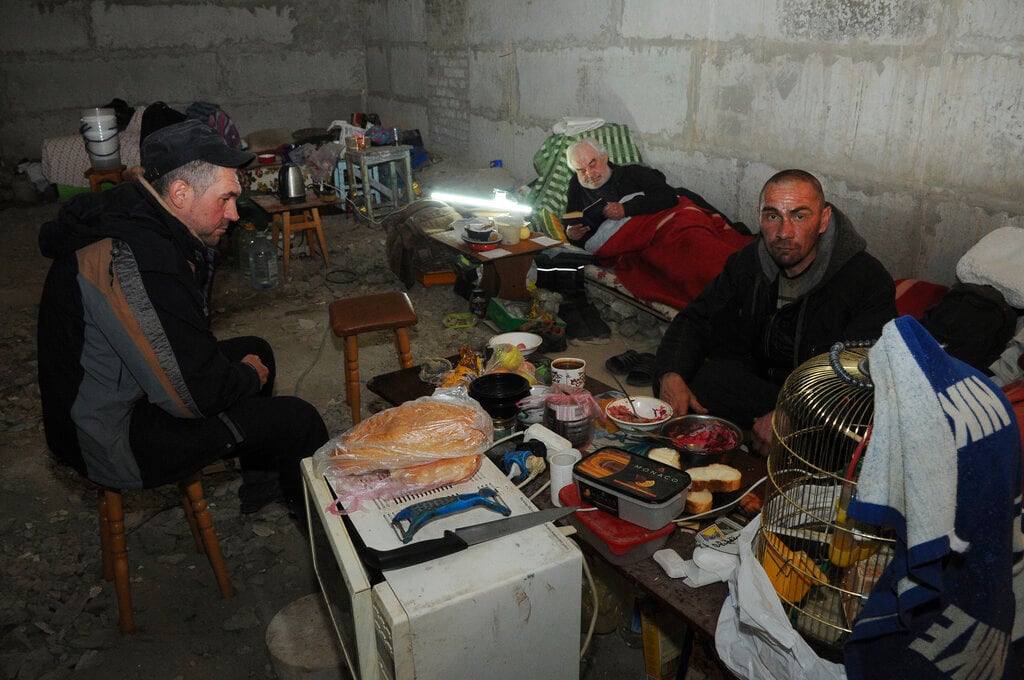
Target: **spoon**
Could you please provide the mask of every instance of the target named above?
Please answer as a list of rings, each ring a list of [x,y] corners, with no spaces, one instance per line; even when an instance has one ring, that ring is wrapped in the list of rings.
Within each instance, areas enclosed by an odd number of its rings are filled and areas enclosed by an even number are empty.
[[[613,374],[612,376],[616,383],[627,399],[634,414],[639,420],[640,417],[637,411],[634,403],[631,396],[629,394],[618,377]]]

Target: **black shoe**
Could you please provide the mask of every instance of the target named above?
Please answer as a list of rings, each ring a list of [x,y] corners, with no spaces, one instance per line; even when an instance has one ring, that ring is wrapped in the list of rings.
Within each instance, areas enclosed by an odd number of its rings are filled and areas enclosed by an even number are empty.
[[[622,375],[626,374],[640,362],[640,354],[634,350],[630,349],[618,355],[613,356],[606,360],[605,365],[606,368],[611,374]]]
[[[656,358],[654,354],[648,353],[639,353],[639,360],[634,367],[626,376],[626,383],[633,386],[647,387],[653,385],[656,363]]]
[[[276,479],[266,481],[256,482],[243,482],[238,492],[240,500],[240,514],[252,514],[259,511],[269,504],[282,498],[282,493],[280,485]]]
[[[598,309],[592,305],[588,304],[581,308],[581,313],[594,338],[601,339],[606,339],[611,337],[611,329],[601,317]]]
[[[565,333],[567,337],[571,339],[586,340],[592,339],[594,335],[580,309],[574,305],[562,305],[559,310],[559,316],[566,324]]]

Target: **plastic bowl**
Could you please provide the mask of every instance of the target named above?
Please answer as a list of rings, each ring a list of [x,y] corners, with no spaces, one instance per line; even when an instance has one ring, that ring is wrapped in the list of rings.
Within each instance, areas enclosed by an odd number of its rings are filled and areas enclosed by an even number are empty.
[[[492,336],[487,345],[492,348],[500,344],[508,344],[517,348],[525,356],[537,350],[543,341],[542,337],[536,334],[523,332],[511,332]]]
[[[721,457],[738,449],[743,444],[743,433],[739,426],[728,420],[716,416],[696,414],[687,414],[669,419],[661,427],[660,434],[674,439],[708,427],[713,426],[729,433],[735,441],[734,445],[714,448],[703,448],[698,445],[688,445],[682,439],[672,446],[681,453],[680,458],[686,467],[711,464],[718,461]]]
[[[513,373],[491,373],[480,376],[471,382],[468,391],[469,396],[476,400],[493,419],[503,419],[516,416],[519,410],[517,402],[530,394],[530,385],[528,380],[523,376]]]
[[[269,152],[262,152],[257,155],[257,159],[260,164],[271,164],[275,162],[276,158],[276,154]]]
[[[673,416],[673,409],[668,403],[656,398],[643,396],[622,397],[608,403],[605,409],[606,415],[621,429],[628,432],[650,432],[658,429]],[[628,419],[633,417],[633,407],[636,411],[636,415],[643,419],[643,423]]]

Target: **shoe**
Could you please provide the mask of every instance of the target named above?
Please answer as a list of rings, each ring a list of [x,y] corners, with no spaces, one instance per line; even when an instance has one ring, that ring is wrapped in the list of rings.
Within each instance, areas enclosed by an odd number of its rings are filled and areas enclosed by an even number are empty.
[[[268,481],[254,482],[244,482],[238,492],[240,500],[240,514],[252,514],[259,511],[271,503],[282,498],[282,491],[276,478]]]
[[[631,370],[627,374],[626,379],[626,383],[633,386],[647,387],[653,385],[656,363],[656,358],[654,354],[648,353],[639,353],[639,360]]]
[[[611,329],[601,317],[599,310],[592,305],[588,304],[581,308],[581,313],[590,330],[593,337],[599,339],[606,339],[611,337]]]
[[[634,367],[639,363],[641,354],[631,349],[614,356],[606,360],[605,365],[606,369],[612,374],[621,375],[627,374]]]
[[[565,334],[569,339],[588,340],[594,337],[593,333],[590,328],[580,309],[574,305],[563,305],[559,308],[559,317],[566,323]]]

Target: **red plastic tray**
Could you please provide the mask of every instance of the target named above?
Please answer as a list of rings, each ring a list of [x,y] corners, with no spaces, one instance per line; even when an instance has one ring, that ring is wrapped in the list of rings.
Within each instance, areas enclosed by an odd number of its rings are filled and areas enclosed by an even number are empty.
[[[655,540],[667,537],[675,528],[674,522],[670,522],[660,529],[650,530],[618,518],[597,508],[583,512],[574,512],[575,516],[589,529],[605,543],[613,554],[622,555],[635,548]],[[559,498],[565,506],[592,507],[581,503],[577,486],[574,482],[559,490]]]

